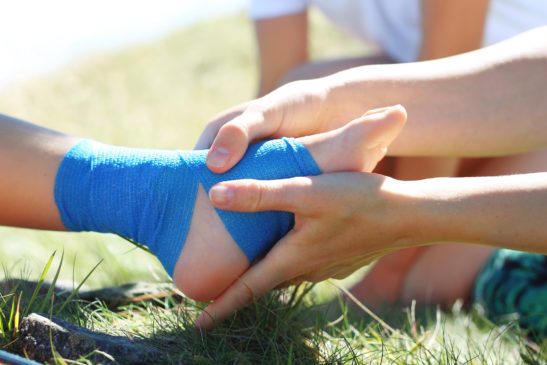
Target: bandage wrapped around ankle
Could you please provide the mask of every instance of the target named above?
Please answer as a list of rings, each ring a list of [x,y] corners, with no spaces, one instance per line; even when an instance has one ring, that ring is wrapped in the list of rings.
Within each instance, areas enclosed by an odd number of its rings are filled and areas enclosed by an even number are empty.
[[[86,139],[79,142],[69,150],[60,164],[55,181],[55,200],[65,227],[71,231],[111,232],[147,246],[159,259],[171,276],[187,235],[199,183],[208,191],[216,182],[246,178],[266,180],[303,176],[319,175],[321,171],[306,148],[294,139],[284,138],[251,145],[242,160],[228,172],[223,174],[214,174],[206,166],[205,161],[208,151],[173,151],[136,149],[107,145]],[[230,234],[251,262],[267,250],[291,229],[294,222],[294,215],[287,212],[271,211],[255,213],[232,212],[216,209],[219,215]]]

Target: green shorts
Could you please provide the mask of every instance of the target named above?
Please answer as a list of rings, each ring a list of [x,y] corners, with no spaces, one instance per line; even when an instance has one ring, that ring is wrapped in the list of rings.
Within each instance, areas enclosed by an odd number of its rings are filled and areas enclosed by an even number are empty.
[[[484,305],[490,319],[497,320],[512,313],[518,313],[520,326],[532,331],[539,335],[547,335],[547,256],[516,251],[502,249],[496,251],[488,260],[477,277],[473,291],[473,300]]]

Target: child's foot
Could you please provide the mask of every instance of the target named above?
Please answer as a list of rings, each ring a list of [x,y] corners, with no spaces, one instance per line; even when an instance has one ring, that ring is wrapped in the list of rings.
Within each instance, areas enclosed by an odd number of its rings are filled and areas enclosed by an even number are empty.
[[[196,300],[207,301],[215,298],[247,269],[250,263],[246,256],[229,234],[222,221],[210,203],[205,191],[200,185],[197,195],[192,219],[186,240],[174,270],[173,278],[176,285],[187,295]],[[401,130],[406,120],[406,114],[402,106],[372,111],[336,130],[316,135],[303,137],[296,140],[307,148],[323,172],[350,171],[371,171],[384,155],[387,148]]]

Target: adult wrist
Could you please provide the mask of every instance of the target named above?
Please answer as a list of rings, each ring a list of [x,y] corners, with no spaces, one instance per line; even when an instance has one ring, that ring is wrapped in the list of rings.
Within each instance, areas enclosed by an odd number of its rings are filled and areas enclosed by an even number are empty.
[[[475,238],[470,228],[473,224],[466,224],[472,211],[469,205],[467,194],[462,194],[461,187],[461,178],[431,178],[422,180],[410,181],[400,181],[402,187],[401,191],[407,202],[404,207],[399,208],[411,216],[412,224],[413,236],[420,244],[430,244],[444,242],[473,242]]]
[[[397,180],[392,178],[386,177],[379,191],[380,203],[377,205],[382,208],[374,209],[379,211],[380,217],[379,221],[383,223],[382,229],[392,233],[394,240],[390,244],[390,249],[395,250],[422,245],[426,243],[430,240],[430,233],[428,229],[428,217],[431,213],[428,207],[427,198],[422,195],[418,186],[414,186],[414,182]]]
[[[325,111],[331,120],[340,119],[341,124],[347,123],[372,109],[388,106],[400,103],[395,95],[392,95],[395,91],[391,85],[384,79],[375,74],[376,67],[372,66],[362,66],[332,74],[321,79],[324,85],[326,91],[325,104]]]

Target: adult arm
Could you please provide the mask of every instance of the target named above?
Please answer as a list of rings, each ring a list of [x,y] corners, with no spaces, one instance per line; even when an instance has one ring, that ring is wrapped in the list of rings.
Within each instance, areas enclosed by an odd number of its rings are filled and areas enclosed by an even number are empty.
[[[440,242],[467,242],[547,254],[547,227],[544,223],[547,216],[547,173],[538,173],[490,177],[450,178],[439,178],[416,181],[400,181],[374,174],[362,173],[334,173],[315,177],[268,181],[247,180],[222,182],[223,189],[211,188],[210,199],[217,208],[241,211],[284,210],[295,212],[295,228],[270,250],[264,259],[254,265],[220,297],[201,314],[196,323],[199,327],[208,328],[250,302],[253,298],[281,285],[305,280],[318,281],[331,277],[342,278],[364,265],[385,254],[398,249]],[[232,190],[233,198],[227,202],[217,194]]]
[[[419,58],[419,60],[428,60],[450,56],[474,50],[481,47],[485,23],[489,4],[489,0],[447,0],[443,1],[431,0],[421,0],[422,24],[422,43]]]
[[[481,46],[482,37],[489,0],[449,0],[441,2],[433,0],[421,0],[422,20],[422,42],[419,59],[424,60],[445,57],[477,49]],[[259,54],[260,80],[258,96],[263,96],[277,87],[285,74],[295,67],[309,61],[308,48],[308,30],[307,11],[276,17],[257,19],[255,23],[255,31]]]
[[[6,225],[55,230],[65,230],[60,218],[59,212],[54,200],[54,186],[56,173],[63,157],[73,144],[77,142],[78,138],[59,133],[51,130],[0,114],[0,176],[0,208],[0,225]]]
[[[255,21],[255,25],[256,37],[258,45],[260,78],[258,92],[258,96],[263,96],[275,88],[278,84],[280,80],[288,71],[296,66],[308,61],[308,29],[307,12],[298,12],[300,13],[271,18],[260,19]]]
[[[389,149],[388,154],[402,156],[441,156],[480,157],[514,154],[547,146],[547,88],[547,43],[543,41],[547,36],[547,27],[541,27],[492,46],[464,54],[431,61],[390,65],[362,66],[319,79],[294,82],[281,87],[269,94],[246,104],[243,113],[232,119],[215,118],[209,123],[200,138],[201,148],[206,147],[213,138],[212,153],[221,146],[229,153],[222,163],[213,163],[213,155],[209,156],[208,166],[217,173],[227,170],[239,160],[250,142],[260,138],[307,135],[337,128],[360,115],[366,110],[388,105],[403,104],[408,112],[408,124]]]

